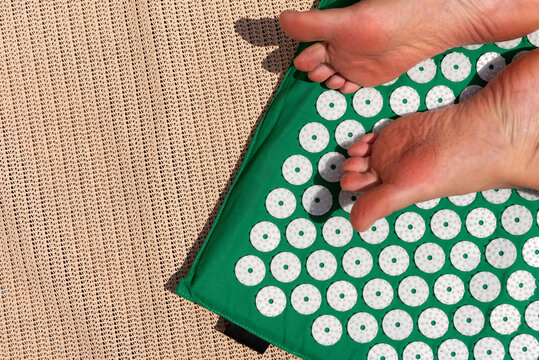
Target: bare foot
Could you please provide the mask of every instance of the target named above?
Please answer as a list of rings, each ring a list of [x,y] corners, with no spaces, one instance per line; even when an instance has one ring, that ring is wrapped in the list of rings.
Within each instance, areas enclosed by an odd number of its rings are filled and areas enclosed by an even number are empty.
[[[470,99],[456,105],[433,111],[412,114],[401,118],[387,126],[377,137],[373,134],[368,134],[348,149],[350,157],[343,165],[342,189],[352,191],[366,191],[355,203],[350,216],[352,224],[357,231],[364,231],[376,220],[412,204],[439,197],[464,194],[495,188],[524,187],[539,189],[539,85],[539,49],[535,49],[507,67],[479,93]]]
[[[325,82],[328,87],[338,89],[345,93],[355,92],[360,86],[374,86],[390,81],[408,70],[421,61],[453,47],[470,44],[508,40],[534,31],[539,25],[539,0],[519,0],[519,6],[505,0],[424,0],[420,1],[398,0],[365,0],[345,8],[301,12],[286,11],[281,14],[280,23],[285,32],[295,39],[301,41],[321,41],[305,49],[293,62],[300,71],[306,71],[313,82]]]

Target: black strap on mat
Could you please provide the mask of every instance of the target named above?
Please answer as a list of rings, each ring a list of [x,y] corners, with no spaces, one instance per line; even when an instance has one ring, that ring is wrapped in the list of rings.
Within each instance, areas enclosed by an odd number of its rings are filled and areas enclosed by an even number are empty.
[[[233,323],[229,323],[224,332],[224,334],[228,336],[238,342],[256,351],[260,354],[263,354],[269,346],[269,343],[238,326]]]

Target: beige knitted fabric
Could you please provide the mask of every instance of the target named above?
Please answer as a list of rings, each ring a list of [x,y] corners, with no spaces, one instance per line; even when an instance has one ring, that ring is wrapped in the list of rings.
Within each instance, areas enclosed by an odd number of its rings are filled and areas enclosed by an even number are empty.
[[[310,1],[196,0],[137,0],[31,1],[0,1],[0,359],[125,359],[129,358],[192,359],[237,359],[261,357],[223,335],[224,322],[215,315],[171,293],[180,278],[186,274],[211,225],[241,163],[253,133],[292,58],[296,45],[280,31],[275,17],[286,8],[307,9],[314,5]],[[271,346],[262,358],[293,358]]]

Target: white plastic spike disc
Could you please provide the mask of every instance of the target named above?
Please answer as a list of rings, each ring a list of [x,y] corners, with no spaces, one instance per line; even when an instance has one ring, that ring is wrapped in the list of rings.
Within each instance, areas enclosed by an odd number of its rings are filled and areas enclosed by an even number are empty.
[[[319,290],[314,286],[309,284],[303,284],[298,286],[292,291],[291,298],[291,304],[294,309],[299,313],[304,315],[308,315],[312,314],[318,310],[321,304],[322,300],[321,294]]]
[[[438,245],[434,243],[424,243],[417,248],[414,255],[414,261],[417,267],[422,271],[426,273],[434,273],[440,270],[443,266],[445,262],[445,254],[442,248]]]
[[[485,253],[486,258],[489,263],[494,267],[499,269],[503,269],[507,268],[512,265],[515,261],[517,257],[517,250],[514,244],[510,241],[502,238],[498,238],[493,240],[487,245]],[[524,255],[524,249],[523,251],[523,257]]]
[[[390,345],[384,343],[380,343],[371,347],[367,355],[367,360],[382,360],[380,359],[389,360],[398,360],[398,355],[395,349]]]
[[[235,275],[239,282],[247,286],[253,286],[258,284],[262,281],[265,276],[266,269],[263,261],[259,258],[253,255],[246,255],[238,260],[235,266]]]
[[[527,37],[529,42],[536,47],[539,47],[539,29],[527,35]]]
[[[286,237],[289,243],[294,247],[299,249],[303,249],[308,247],[312,245],[316,238],[316,229],[313,223],[309,220],[303,218],[299,218],[291,221],[288,225],[286,229]]]
[[[394,79],[382,84],[382,86],[389,86],[397,82],[399,78],[396,78]]]
[[[534,301],[528,305],[525,311],[524,317],[526,322],[530,328],[536,331],[539,331],[539,301]]]
[[[439,204],[440,200],[440,198],[436,198],[436,199],[427,200],[422,202],[416,203],[415,205],[420,208],[423,209],[431,209],[435,207]]]
[[[434,287],[434,293],[436,298],[442,303],[448,305],[453,305],[459,302],[463,298],[465,291],[464,283],[458,276],[451,274],[446,274],[439,277],[436,281]]]
[[[536,336],[534,336],[527,334],[521,334],[514,337],[511,341],[509,348],[509,352],[512,359],[517,360],[537,360],[539,357],[539,343]]]
[[[358,295],[355,287],[350,283],[346,281],[337,281],[330,285],[327,291],[327,299],[328,303],[334,310],[339,311],[347,311],[351,309],[356,303]]]
[[[458,206],[466,206],[470,204],[475,200],[476,196],[477,193],[473,192],[471,193],[462,195],[450,196],[448,198],[452,203]]]
[[[521,197],[529,201],[534,201],[539,200],[539,190],[527,189],[518,189],[517,192],[519,195]]]
[[[333,200],[331,193],[326,187],[319,185],[313,185],[306,189],[302,196],[302,204],[304,208],[308,213],[312,215],[319,216],[324,214],[328,212],[332,206]]]
[[[327,120],[336,120],[343,116],[346,111],[347,104],[346,99],[344,95],[338,91],[334,90],[327,90],[320,95],[317,100],[316,104],[316,108],[319,115],[323,118]]]
[[[452,52],[444,57],[441,63],[441,70],[444,77],[453,82],[459,82],[464,80],[470,75],[471,69],[471,63],[468,57],[462,53],[458,52]]]
[[[311,178],[313,171],[312,165],[306,157],[302,155],[292,155],[285,160],[282,167],[282,174],[286,181],[293,185],[300,185],[304,184]]]
[[[360,140],[363,135],[365,134],[365,130],[361,123],[355,120],[343,120],[337,127],[335,131],[335,139],[339,146],[344,149],[348,149],[351,145]]]
[[[372,133],[378,134],[379,133],[387,126],[392,122],[394,121],[393,119],[389,118],[385,118],[379,120],[374,124],[372,129]]]
[[[522,255],[525,262],[529,265],[536,268],[539,267],[539,237],[534,237],[527,240],[524,245],[522,249]]]
[[[488,209],[484,208],[475,208],[469,212],[466,218],[466,227],[469,233],[475,237],[480,238],[484,238],[488,237],[493,234],[495,230],[497,225],[496,218],[492,211]]]
[[[481,339],[475,344],[473,352],[474,356],[474,359],[481,360],[503,360],[505,355],[505,350],[503,345],[500,341],[495,338],[491,337],[486,337]]]
[[[482,191],[482,194],[485,199],[489,202],[493,204],[501,204],[508,200],[510,197],[512,192],[511,189],[492,189],[490,190]]]
[[[480,56],[476,64],[476,69],[479,76],[482,79],[488,82],[492,80],[506,65],[505,60],[499,53],[493,52],[487,52]]]
[[[314,279],[322,281],[330,279],[335,273],[337,269],[337,262],[333,254],[326,250],[317,250],[309,255],[307,260],[306,267],[308,272]]]
[[[382,323],[382,327],[385,334],[391,339],[399,341],[404,339],[409,336],[413,329],[413,321],[410,315],[406,312],[399,309],[395,309],[388,312],[384,317]]]
[[[424,360],[434,360],[434,355],[432,349],[428,345],[423,342],[415,341],[410,343],[404,348],[403,355],[403,360],[415,360],[419,359]]]
[[[367,343],[373,340],[376,336],[378,332],[378,325],[376,319],[370,314],[365,312],[361,312],[353,315],[349,320],[347,325],[347,329],[350,336],[353,340],[359,343]]]
[[[372,256],[368,250],[358,247],[353,247],[346,251],[343,257],[342,261],[342,265],[345,272],[349,275],[355,278],[365,277],[371,270],[373,266],[373,260]]]
[[[473,336],[479,333],[483,329],[485,320],[483,313],[477,307],[470,305],[465,305],[456,310],[454,314],[453,321],[455,327],[457,331],[466,336]]]
[[[491,326],[494,330],[500,334],[505,335],[511,334],[517,330],[521,323],[521,316],[517,308],[512,305],[508,304],[502,304],[495,307],[492,311],[490,315],[490,322]]]
[[[441,337],[447,332],[449,325],[449,321],[447,315],[441,310],[437,308],[428,308],[421,313],[418,319],[418,326],[421,333],[425,336],[432,339],[436,339]]]
[[[511,49],[517,47],[520,43],[522,39],[521,37],[514,39],[506,41],[498,42],[495,43],[497,46],[503,49]]]
[[[342,335],[343,330],[341,324],[337,318],[331,315],[322,315],[317,318],[313,323],[312,328],[312,335],[315,340],[320,344],[325,346],[329,346],[334,344],[338,342]]]
[[[345,156],[337,152],[328,152],[321,157],[318,163],[318,170],[321,177],[325,180],[332,183],[339,182],[343,174],[342,167],[343,164],[346,159]]]
[[[408,86],[401,86],[393,91],[390,97],[390,106],[394,113],[401,116],[412,113],[416,112],[418,110],[420,103],[420,98],[416,90]]]
[[[462,241],[454,245],[450,253],[450,259],[453,266],[459,270],[464,272],[470,271],[474,269],[479,265],[481,258],[481,253],[478,247],[473,243],[469,241]]]
[[[397,219],[395,223],[395,231],[398,237],[404,241],[409,242],[413,242],[417,241],[422,238],[425,232],[426,228],[424,219],[418,214],[414,212],[403,212]]]
[[[293,194],[290,190],[283,188],[278,188],[273,190],[267,195],[265,203],[266,208],[269,214],[276,218],[281,219],[287,218],[293,213],[296,208],[296,200]]]
[[[410,262],[408,254],[405,249],[397,245],[391,245],[386,247],[380,252],[379,259],[379,265],[382,271],[388,275],[392,276],[396,276],[400,275],[404,273],[408,267]]]
[[[330,136],[328,131],[326,127],[319,123],[312,122],[303,126],[299,134],[299,141],[302,148],[307,151],[311,153],[317,153],[325,149],[329,142]]]
[[[420,277],[416,276],[408,276],[401,281],[398,288],[398,293],[399,297],[403,303],[407,305],[412,307],[416,307],[422,305],[427,299],[429,295],[429,287],[426,281]]]
[[[474,274],[470,281],[469,286],[470,292],[475,299],[482,302],[488,302],[492,301],[497,298],[501,290],[501,284],[499,280],[495,275],[489,272],[484,271]]]
[[[282,313],[286,305],[286,296],[282,290],[274,286],[268,286],[263,288],[257,293],[255,302],[257,308],[262,315],[269,317],[274,317]]]
[[[349,243],[352,238],[353,234],[353,229],[351,224],[345,217],[336,216],[328,219],[324,224],[322,232],[324,240],[330,245],[336,247],[341,247]]]
[[[476,50],[482,47],[484,45],[482,44],[471,44],[469,45],[465,45],[462,47],[468,50]]]
[[[382,279],[377,278],[371,280],[366,283],[363,289],[363,298],[366,304],[370,307],[374,309],[382,309],[387,307],[392,302],[393,298],[393,289],[390,283]]]
[[[347,212],[348,213],[350,213],[355,202],[361,195],[363,193],[359,192],[353,192],[349,191],[341,190],[339,194],[339,204],[343,210]]]
[[[359,233],[360,237],[366,242],[370,244],[378,244],[384,241],[387,237],[389,233],[389,225],[386,219],[384,218],[377,220],[368,230]]]
[[[356,92],[353,97],[353,106],[356,113],[363,117],[373,117],[379,113],[383,106],[383,98],[379,91],[374,88],[368,87],[363,87]]]
[[[417,83],[422,83],[420,84],[426,83],[430,81],[435,77],[437,68],[435,63],[433,59],[427,59],[422,61],[410,69],[407,73],[408,77],[413,81]]]
[[[278,227],[274,224],[270,222],[266,221],[261,221],[253,226],[250,232],[250,241],[254,248],[262,252],[268,252],[274,250],[278,245],[280,241],[281,236]]]
[[[522,301],[527,300],[533,295],[536,289],[535,279],[533,275],[529,272],[524,270],[517,270],[510,275],[507,280],[507,290],[510,296],[514,299],[518,301]]]
[[[439,238],[444,240],[448,240],[452,239],[458,235],[461,229],[462,224],[460,218],[457,213],[452,210],[447,209],[443,209],[438,211],[432,216],[430,224],[432,232]]]
[[[456,98],[452,90],[448,87],[444,85],[439,85],[430,89],[427,94],[425,100],[425,104],[428,110],[432,110],[442,108],[450,105],[454,103]]]
[[[281,252],[273,257],[272,261],[270,266],[271,272],[275,279],[281,282],[285,283],[289,283],[295,280],[299,275],[301,271],[301,263],[297,256],[290,252]]]
[[[528,232],[533,224],[533,217],[530,211],[525,207],[521,205],[512,205],[505,209],[502,215],[502,219],[501,220],[503,228],[509,233],[513,235],[522,235]]]
[[[450,339],[443,341],[440,345],[438,349],[438,358],[441,360],[469,360],[469,351],[465,344],[461,341],[456,339]]]

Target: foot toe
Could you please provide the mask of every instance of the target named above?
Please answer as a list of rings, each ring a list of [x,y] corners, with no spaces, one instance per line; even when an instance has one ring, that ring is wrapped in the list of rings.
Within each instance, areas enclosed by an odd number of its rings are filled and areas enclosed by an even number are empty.
[[[370,157],[353,157],[348,159],[343,163],[342,167],[342,171],[345,172],[359,172],[357,173],[365,172],[369,170],[370,162]]]
[[[372,145],[364,141],[360,140],[349,147],[348,152],[349,156],[354,157],[362,157],[369,156],[371,153],[372,149]]]
[[[294,64],[298,70],[308,72],[312,71],[319,65],[326,62],[326,58],[327,52],[326,47],[326,43],[321,42],[312,45],[308,47],[299,54],[294,60]]]
[[[340,181],[341,189],[348,191],[352,191],[354,192],[367,190],[378,183],[378,179],[373,173],[369,172],[362,173],[352,172],[346,172],[342,177]]]
[[[288,35],[296,40],[304,42],[317,41],[326,39],[330,30],[331,30],[330,25],[334,22],[332,21],[336,16],[335,11],[314,9],[308,11],[300,12],[288,10],[282,12],[279,18],[279,22],[281,27]]]
[[[361,195],[355,203],[350,214],[350,219],[354,229],[361,232],[366,230],[377,220],[405,207],[417,202],[416,193],[418,192],[408,191],[411,189],[401,189],[392,185],[381,184],[372,188],[368,191]]]
[[[308,76],[311,81],[318,82],[322,82],[326,81],[329,77],[336,73],[335,69],[331,66],[327,64],[319,64],[316,68],[308,73]]]
[[[368,133],[361,137],[360,142],[366,143],[372,145],[376,139],[377,135],[378,134],[372,133]]]
[[[356,92],[360,87],[360,85],[359,85],[347,80],[343,86],[340,89],[341,92],[347,94]]]
[[[327,79],[325,83],[328,88],[335,89],[339,89],[345,84],[346,80],[343,76],[337,73]]]

